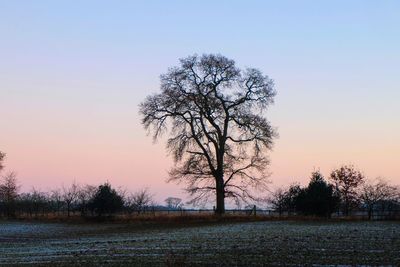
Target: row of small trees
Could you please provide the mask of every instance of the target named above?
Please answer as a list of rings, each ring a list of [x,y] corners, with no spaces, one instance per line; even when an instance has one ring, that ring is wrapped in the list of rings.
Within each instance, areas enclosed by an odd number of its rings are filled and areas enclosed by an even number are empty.
[[[7,217],[17,217],[24,216],[33,217],[53,215],[60,217],[64,216],[69,217],[73,215],[80,215],[85,217],[92,216],[107,216],[119,212],[131,215],[135,213],[140,214],[150,210],[159,209],[174,209],[181,208],[181,198],[170,197],[166,199],[164,206],[157,205],[153,200],[153,196],[148,189],[142,189],[130,194],[125,190],[117,189],[113,188],[108,182],[98,186],[88,185],[81,185],[74,183],[69,186],[47,192],[40,191],[34,188],[28,192],[18,193],[19,188],[14,172],[3,176],[0,185],[0,216]]]
[[[313,172],[308,186],[302,187],[297,184],[292,185],[288,188],[279,188],[273,193],[269,199],[270,204],[280,215],[284,213],[293,213],[307,215],[312,215],[330,217],[332,213],[337,212],[347,217],[353,210],[366,210],[368,214],[368,218],[371,219],[374,211],[387,212],[400,210],[400,191],[398,187],[391,185],[382,178],[378,178],[369,182],[362,173],[351,165],[345,165],[333,171],[332,171],[327,182],[319,171]]]
[[[170,197],[165,200],[165,206],[157,205],[148,189],[142,189],[133,193],[120,189],[114,189],[108,182],[98,186],[88,185],[79,185],[75,182],[69,186],[47,192],[43,192],[33,188],[30,192],[19,193],[19,187],[15,172],[10,172],[0,178],[0,215],[9,217],[25,215],[32,216],[47,215],[51,213],[58,216],[64,215],[68,217],[72,214],[79,214],[83,216],[101,216],[114,213],[119,211],[128,214],[140,214],[148,210],[163,209],[182,209],[182,199]],[[345,165],[331,172],[327,181],[319,171],[312,173],[308,186],[302,187],[297,184],[292,185],[287,188],[279,188],[272,193],[267,200],[278,213],[312,215],[330,217],[335,211],[347,217],[354,210],[364,210],[368,212],[368,217],[372,218],[374,211],[389,212],[396,210],[400,211],[400,189],[379,178],[369,182],[362,173],[351,165]],[[0,172],[3,168],[2,163],[5,155],[0,152]]]
[[[111,187],[108,182],[97,187],[89,185],[81,186],[74,183],[70,186],[48,192],[43,192],[39,190],[35,189],[25,193],[18,194],[16,190],[11,190],[10,184],[15,188],[16,182],[15,177],[7,174],[3,179],[1,186],[3,191],[13,191],[12,197],[5,198],[3,193],[0,197],[0,214],[7,217],[24,216],[34,217],[52,214],[58,216],[70,216],[77,213],[83,216],[94,215],[102,216],[107,214],[111,214],[124,209],[129,211],[144,208],[133,206],[137,203],[130,202],[121,194]],[[136,197],[137,194],[131,194]]]
[[[65,216],[69,217],[73,214],[79,214],[82,216],[97,216],[110,215],[116,212],[124,212],[128,214],[136,213],[140,214],[156,206],[153,200],[153,196],[148,189],[142,189],[130,194],[127,190],[118,189],[114,189],[108,182],[98,186],[88,185],[80,185],[76,183],[46,192],[41,191],[34,188],[28,192],[20,193],[20,187],[14,172],[10,172],[0,177],[0,216],[9,217],[22,216],[37,217],[52,214],[58,216]],[[176,209],[181,207],[182,201],[180,198],[170,197],[165,200],[165,209]],[[5,154],[0,152],[0,173],[3,168],[3,161]]]

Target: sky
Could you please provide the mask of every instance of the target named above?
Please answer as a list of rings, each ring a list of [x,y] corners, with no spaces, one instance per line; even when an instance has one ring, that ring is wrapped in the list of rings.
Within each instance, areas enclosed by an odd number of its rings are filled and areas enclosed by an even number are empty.
[[[47,190],[76,182],[83,184],[99,184],[107,181],[116,186],[122,186],[132,191],[148,187],[159,203],[169,196],[186,197],[180,185],[166,183],[167,173],[174,163],[166,151],[163,139],[155,143],[142,127],[137,107],[146,96],[159,91],[159,75],[178,64],[178,59],[195,54],[218,53],[235,60],[239,67],[256,67],[275,81],[277,93],[274,104],[265,115],[280,134],[270,154],[271,189],[294,182],[307,183],[311,172],[319,169],[326,177],[335,168],[345,164],[354,164],[369,178],[380,176],[400,185],[400,1],[394,1],[173,1],[12,1],[0,0],[0,151],[7,152],[6,171],[15,170],[24,191],[34,188]]]

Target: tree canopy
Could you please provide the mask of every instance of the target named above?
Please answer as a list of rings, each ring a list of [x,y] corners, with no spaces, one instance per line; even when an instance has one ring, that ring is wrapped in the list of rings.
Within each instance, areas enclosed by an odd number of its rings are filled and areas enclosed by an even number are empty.
[[[317,171],[312,173],[311,179],[307,187],[301,190],[297,196],[296,203],[296,209],[303,214],[308,215],[324,216],[329,217],[335,209],[339,203],[339,195],[335,194],[334,187],[326,182],[323,176],[320,172]]]
[[[340,192],[341,200],[343,207],[343,211],[345,215],[348,215],[350,211],[353,207],[357,205],[358,197],[358,190],[360,186],[364,183],[365,178],[363,174],[352,165],[344,165],[339,168],[331,172],[330,179],[335,185],[337,190]]]
[[[266,168],[269,162],[266,153],[271,149],[276,133],[264,115],[267,108],[272,102],[276,93],[273,81],[256,68],[239,69],[232,60],[220,55],[209,54],[200,56],[194,55],[180,60],[180,65],[169,69],[167,73],[161,76],[161,92],[147,97],[145,101],[140,104],[140,111],[144,127],[152,132],[155,140],[168,130],[171,135],[167,142],[167,149],[173,156],[177,166],[170,171],[170,181],[185,182],[187,191],[192,195],[192,204],[212,195],[216,195],[216,211],[222,214],[225,210],[225,198],[230,197],[237,201],[253,199],[252,189],[256,188],[260,189],[265,187],[267,180]]]
[[[114,190],[108,182],[104,184],[99,186],[97,191],[90,202],[90,206],[93,211],[99,216],[106,214],[112,214],[116,212],[122,208],[124,203],[123,202],[123,198]]]

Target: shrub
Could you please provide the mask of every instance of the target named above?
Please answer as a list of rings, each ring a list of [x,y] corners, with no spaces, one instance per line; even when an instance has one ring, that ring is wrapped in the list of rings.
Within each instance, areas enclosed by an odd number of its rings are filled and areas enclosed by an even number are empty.
[[[116,212],[122,209],[124,204],[121,196],[113,189],[109,183],[104,184],[99,186],[96,193],[90,201],[89,206],[92,211],[99,216],[102,216],[106,214],[111,215]]]
[[[305,215],[309,215],[324,216],[330,217],[331,213],[335,210],[338,205],[339,201],[339,197],[335,194],[333,186],[328,184],[324,179],[320,172],[314,172],[312,175],[311,180],[308,187],[301,189],[295,200],[296,204],[296,210]]]

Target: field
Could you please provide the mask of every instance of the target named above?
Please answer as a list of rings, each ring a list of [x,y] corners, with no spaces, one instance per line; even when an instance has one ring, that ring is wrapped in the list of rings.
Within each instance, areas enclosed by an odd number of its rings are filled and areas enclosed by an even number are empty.
[[[87,265],[92,266],[118,266],[122,264],[145,266],[191,266],[195,265],[222,266],[306,265],[385,265],[400,266],[400,223],[396,222],[308,222],[274,221],[230,223],[219,223],[176,225],[107,224],[71,224],[3,221],[0,225],[0,265],[9,265],[36,264],[43,266]]]

